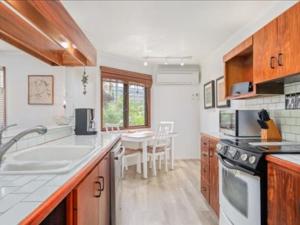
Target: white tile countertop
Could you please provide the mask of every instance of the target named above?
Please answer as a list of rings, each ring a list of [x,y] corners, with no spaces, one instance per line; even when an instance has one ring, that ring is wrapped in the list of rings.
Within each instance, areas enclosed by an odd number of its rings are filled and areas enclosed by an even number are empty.
[[[78,172],[103,151],[113,144],[121,136],[118,134],[99,134],[94,136],[76,136],[74,135],[47,143],[46,145],[92,145],[95,149],[89,157],[69,172],[62,174],[43,174],[21,175],[0,175],[0,225],[14,225],[18,224],[52,195],[63,185],[78,173]]]
[[[300,166],[300,154],[272,154],[272,156],[280,159],[283,160],[296,164]]]

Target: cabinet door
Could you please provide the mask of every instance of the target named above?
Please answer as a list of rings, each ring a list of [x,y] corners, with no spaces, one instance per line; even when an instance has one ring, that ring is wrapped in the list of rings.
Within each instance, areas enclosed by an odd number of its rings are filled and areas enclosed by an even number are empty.
[[[300,43],[299,39],[300,35],[300,3],[298,3],[292,7],[280,16],[278,18],[278,37],[280,49],[278,53],[279,73],[278,77],[281,77],[293,74],[300,73]]]
[[[98,167],[96,167],[75,189],[73,193],[74,197],[74,225],[99,225],[99,187],[100,187],[98,181],[99,181],[98,176],[99,176],[98,171]]]
[[[254,83],[258,83],[262,82],[276,78],[278,72],[277,67],[278,69],[277,58],[278,46],[278,42],[277,27],[278,29],[277,18],[254,34],[253,51],[253,79]]]
[[[207,183],[209,184],[209,138],[202,136],[201,141],[201,180],[203,180]]]
[[[109,154],[105,156],[105,157],[100,163],[98,167],[99,171],[99,177],[101,185],[101,195],[99,201],[100,206],[99,209],[99,225],[109,225],[110,223],[110,156]]]
[[[200,148],[201,156],[201,180],[201,192],[202,194],[209,203],[209,138],[205,136],[202,136],[201,139],[201,150]]]
[[[300,174],[293,172],[271,163],[269,163],[268,166],[268,225],[300,225]]]
[[[216,149],[217,141],[215,140],[210,140],[210,155],[209,159],[210,163],[210,170],[209,168],[210,175],[210,179],[209,177],[210,183],[210,204],[212,208],[213,208],[217,215],[219,215],[219,189],[218,162],[218,158],[216,155]]]

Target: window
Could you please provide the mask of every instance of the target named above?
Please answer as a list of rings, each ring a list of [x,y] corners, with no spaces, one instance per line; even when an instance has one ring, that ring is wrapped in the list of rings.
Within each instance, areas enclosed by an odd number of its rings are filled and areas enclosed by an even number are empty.
[[[150,91],[152,83],[152,77],[149,75],[140,74],[106,67],[101,67],[101,79],[102,87],[101,100],[102,122],[102,128],[114,126],[118,126],[122,129],[150,127]]]
[[[6,125],[6,101],[5,84],[5,67],[0,67],[0,127],[1,127]]]

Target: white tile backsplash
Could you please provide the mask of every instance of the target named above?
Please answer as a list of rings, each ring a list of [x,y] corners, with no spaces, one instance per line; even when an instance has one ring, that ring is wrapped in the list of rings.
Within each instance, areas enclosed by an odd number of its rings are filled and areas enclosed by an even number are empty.
[[[276,123],[281,130],[283,138],[289,141],[300,141],[300,110],[285,110],[285,95],[269,96],[263,97],[244,100],[236,100],[232,101],[232,108],[239,109],[261,109],[263,108],[269,111],[271,118],[274,119]],[[285,84],[284,89],[284,93],[287,94],[298,92],[300,92],[300,82],[295,82],[293,83]]]

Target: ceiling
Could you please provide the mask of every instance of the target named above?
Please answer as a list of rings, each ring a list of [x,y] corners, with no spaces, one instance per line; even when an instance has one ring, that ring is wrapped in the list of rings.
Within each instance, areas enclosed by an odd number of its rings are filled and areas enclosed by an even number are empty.
[[[87,1],[81,0],[79,1],[64,1],[63,4],[94,45],[100,54],[103,52],[123,56],[139,59],[146,56],[191,56],[194,58],[185,63],[200,63],[213,51],[232,35],[240,29],[246,24],[256,19],[258,15],[263,14],[277,3],[274,1]],[[0,50],[11,50],[9,46],[0,42]]]

